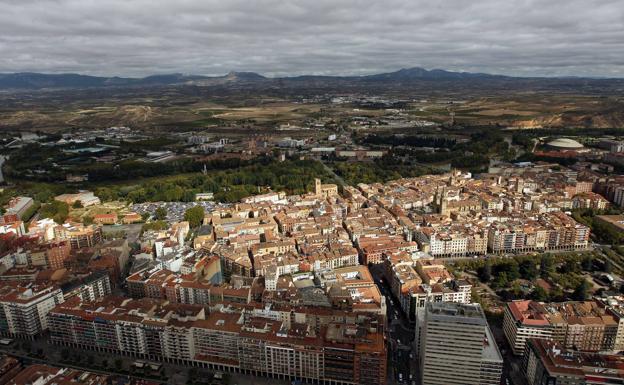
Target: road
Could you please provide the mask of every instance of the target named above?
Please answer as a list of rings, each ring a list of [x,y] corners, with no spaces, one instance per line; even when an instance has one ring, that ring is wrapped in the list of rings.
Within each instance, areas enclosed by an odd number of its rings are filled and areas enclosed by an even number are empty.
[[[382,265],[372,265],[370,270],[381,293],[386,298],[386,302],[388,325],[387,335],[388,347],[388,384],[411,384],[411,381],[417,379],[417,364],[416,355],[413,351],[413,342],[415,334],[414,328],[410,321],[403,312],[397,299],[394,298],[387,283],[383,278]],[[401,374],[402,382],[399,382],[399,374]]]
[[[611,262],[613,266],[620,270],[620,271],[624,271],[624,269],[621,264],[614,260],[605,252],[604,253],[604,249],[608,249],[612,250],[612,246],[607,244],[600,244],[594,243],[593,246],[594,248],[598,248],[601,252],[603,256]]]
[[[328,165],[321,161],[321,163],[326,171],[332,175],[342,186],[344,186],[348,185],[345,181],[344,179],[334,172],[335,171],[328,166]]]

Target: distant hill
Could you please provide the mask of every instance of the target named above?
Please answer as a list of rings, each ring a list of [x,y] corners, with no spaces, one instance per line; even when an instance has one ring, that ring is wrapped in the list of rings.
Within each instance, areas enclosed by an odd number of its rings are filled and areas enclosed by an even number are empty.
[[[363,76],[362,78],[366,80],[378,81],[382,80],[397,80],[401,81],[418,80],[446,80],[469,79],[497,79],[512,78],[507,76],[497,75],[493,75],[481,73],[455,72],[438,69],[428,70],[418,67],[413,67],[415,68],[403,69],[394,72]]]
[[[305,75],[292,77],[268,78],[253,72],[230,72],[223,76],[209,76],[174,74],[154,75],[142,78],[103,77],[74,74],[57,74],[23,73],[0,74],[0,90],[25,90],[114,87],[135,87],[173,85],[183,84],[205,86],[215,85],[226,86],[237,84],[246,85],[262,84],[263,85],[304,87],[308,85],[319,86],[353,85],[353,86],[379,83],[416,84],[423,82],[480,82],[494,84],[514,82],[519,83],[529,83],[537,81],[573,87],[580,84],[595,83],[608,79],[574,78],[567,77],[557,78],[526,78],[480,73],[456,72],[439,69],[428,70],[420,67],[414,67],[393,72],[359,76],[327,76]]]

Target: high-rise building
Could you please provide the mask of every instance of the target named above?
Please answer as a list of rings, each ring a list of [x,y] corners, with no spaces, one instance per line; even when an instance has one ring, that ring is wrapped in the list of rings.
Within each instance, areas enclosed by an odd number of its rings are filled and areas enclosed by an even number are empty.
[[[499,385],[501,376],[503,361],[482,309],[479,304],[439,303],[433,303],[429,302],[424,313],[425,319],[422,325],[420,348],[420,372],[423,385],[464,385],[468,384],[483,385]]]

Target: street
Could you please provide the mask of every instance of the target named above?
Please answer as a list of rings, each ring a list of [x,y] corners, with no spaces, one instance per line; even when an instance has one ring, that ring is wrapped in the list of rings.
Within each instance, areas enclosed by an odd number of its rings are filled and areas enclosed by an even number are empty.
[[[417,367],[416,352],[413,352],[414,328],[404,313],[397,299],[393,297],[389,287],[383,277],[382,265],[374,265],[370,267],[371,273],[382,295],[386,298],[386,302],[388,325],[387,335],[388,349],[388,384],[410,384],[417,379]]]

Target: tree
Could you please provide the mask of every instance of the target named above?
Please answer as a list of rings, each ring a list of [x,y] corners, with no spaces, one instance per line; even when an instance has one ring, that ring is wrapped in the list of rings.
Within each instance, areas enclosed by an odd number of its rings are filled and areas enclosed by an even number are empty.
[[[115,369],[118,371],[120,371],[122,369],[123,361],[120,359],[116,359],[114,362]]]
[[[94,223],[94,218],[91,216],[84,216],[82,219],[83,224],[86,225],[90,225]]]
[[[540,264],[540,273],[543,278],[547,278],[551,276],[553,274],[554,270],[554,261],[553,257],[549,254],[544,254],[541,259]]]
[[[482,282],[486,283],[490,281],[491,277],[492,268],[491,263],[488,259],[482,268],[479,269],[479,278]]]
[[[605,273],[611,273],[613,270],[613,265],[610,259],[606,259],[604,264],[604,268],[603,269]]]
[[[152,222],[143,224],[142,229],[141,231],[144,232],[150,230],[164,230],[168,228],[167,222],[163,221],[154,221]]]
[[[531,298],[536,301],[540,302],[544,302],[548,300],[548,294],[546,290],[542,287],[540,286],[536,286],[531,294]]]
[[[186,210],[184,216],[184,220],[189,222],[190,227],[193,228],[199,227],[202,223],[205,215],[204,208],[201,206],[195,206]]]
[[[581,267],[583,271],[587,271],[589,272],[593,271],[593,260],[592,256],[588,256],[584,257],[581,263]]]
[[[157,220],[165,220],[167,216],[167,210],[163,207],[159,207],[155,210],[154,215]]]
[[[148,220],[150,216],[150,213],[149,212],[145,212],[141,214],[141,217],[144,222]]]
[[[534,280],[538,275],[538,270],[534,261],[529,259],[525,260],[520,263],[519,268],[520,276],[525,279],[530,280]]]
[[[72,208],[76,209],[80,209],[84,207],[83,206],[80,200],[76,200],[72,205]]]
[[[54,220],[57,224],[63,224],[67,218],[69,214],[69,205],[64,202],[54,200],[51,203],[43,205],[40,211],[41,218],[50,218]]]
[[[580,273],[580,268],[578,263],[574,260],[568,259],[566,261],[561,268],[561,272],[565,274],[570,273]]]
[[[591,285],[587,280],[583,280],[577,287],[574,291],[572,295],[572,299],[579,301],[584,301],[588,299],[590,294]]]
[[[499,273],[498,273],[493,282],[493,286],[500,289],[503,288],[507,287],[509,283],[509,279],[507,273],[505,272],[501,272]]]

